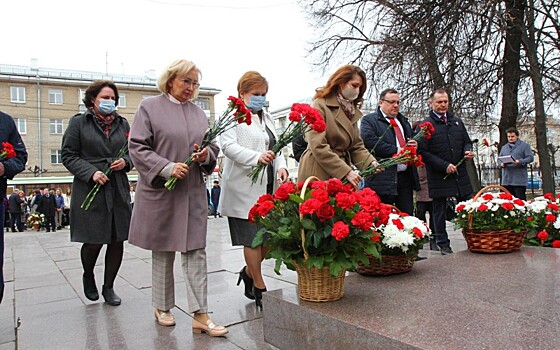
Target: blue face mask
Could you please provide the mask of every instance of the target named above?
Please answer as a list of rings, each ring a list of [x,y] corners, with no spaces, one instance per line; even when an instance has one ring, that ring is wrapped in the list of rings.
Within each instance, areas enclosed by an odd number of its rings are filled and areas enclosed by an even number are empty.
[[[99,99],[98,111],[104,115],[108,115],[114,112],[116,109],[115,101],[110,99]]]
[[[266,96],[251,96],[250,98],[250,102],[247,106],[247,108],[251,110],[251,112],[256,113],[262,110],[264,106],[266,100]]]

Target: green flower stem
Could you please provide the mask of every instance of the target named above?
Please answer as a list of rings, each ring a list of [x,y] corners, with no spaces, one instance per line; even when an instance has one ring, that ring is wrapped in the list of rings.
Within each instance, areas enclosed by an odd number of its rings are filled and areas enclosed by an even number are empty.
[[[466,159],[466,157],[464,157],[454,166],[457,168],[463,163]],[[446,179],[451,175],[451,173],[446,175],[445,175],[443,179],[445,180]],[[457,169],[457,173],[458,173],[458,169]]]

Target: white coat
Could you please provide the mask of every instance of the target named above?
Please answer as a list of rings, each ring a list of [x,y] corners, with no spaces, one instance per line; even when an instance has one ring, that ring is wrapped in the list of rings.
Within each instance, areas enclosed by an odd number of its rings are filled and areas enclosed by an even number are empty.
[[[223,168],[221,191],[218,211],[223,215],[247,220],[249,211],[260,196],[266,193],[267,180],[265,168],[263,177],[253,184],[251,178],[247,176],[251,170],[258,165],[259,156],[268,149],[266,142],[267,136],[265,125],[270,129],[278,140],[278,136],[275,131],[274,122],[270,115],[263,111],[264,126],[257,114],[252,114],[252,125],[240,124],[222,134],[217,141],[225,157]],[[275,175],[282,168],[287,170],[285,159],[278,153],[273,163]],[[278,185],[275,178],[275,189]]]

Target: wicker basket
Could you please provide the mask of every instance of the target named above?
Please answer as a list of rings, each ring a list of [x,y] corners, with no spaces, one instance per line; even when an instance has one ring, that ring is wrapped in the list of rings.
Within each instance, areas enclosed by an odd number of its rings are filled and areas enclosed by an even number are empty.
[[[299,264],[295,261],[292,262],[296,268],[298,276],[298,289],[300,299],[307,301],[320,302],[334,301],[342,298],[344,293],[344,284],[345,270],[342,268],[338,275],[334,277],[330,275],[329,268],[325,267],[318,269],[314,267],[310,269],[305,266],[305,261],[310,257],[305,247],[305,234],[303,228],[301,231],[302,246],[304,253],[304,262]],[[320,180],[316,177],[312,176],[305,181],[301,191],[302,199],[305,194],[306,189],[311,181]]]
[[[524,231],[517,233],[515,231],[507,229],[501,230],[476,230],[472,229],[472,215],[469,213],[469,229],[463,229],[463,235],[467,243],[468,250],[472,252],[483,253],[507,253],[520,250],[527,231]],[[499,189],[504,192],[509,194],[510,192],[505,188],[499,185],[491,185],[483,188],[475,195],[474,200],[478,199],[484,192],[490,189]]]
[[[418,254],[417,253],[413,255],[382,255],[381,261],[368,253],[369,263],[370,264],[366,265],[360,262],[357,269],[358,273],[365,276],[385,276],[405,273],[411,271],[416,258]]]

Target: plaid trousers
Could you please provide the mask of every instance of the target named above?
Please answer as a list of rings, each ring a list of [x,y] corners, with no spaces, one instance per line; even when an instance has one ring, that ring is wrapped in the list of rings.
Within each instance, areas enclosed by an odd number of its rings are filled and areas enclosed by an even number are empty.
[[[181,263],[187,290],[188,313],[192,313],[196,312],[203,313],[207,313],[207,268],[206,253],[205,248],[181,253]],[[169,310],[175,306],[175,297],[173,268],[176,252],[172,252],[152,251],[152,302],[154,307],[160,310]]]

